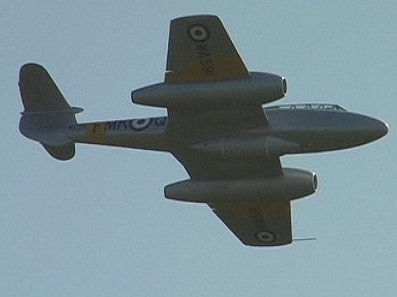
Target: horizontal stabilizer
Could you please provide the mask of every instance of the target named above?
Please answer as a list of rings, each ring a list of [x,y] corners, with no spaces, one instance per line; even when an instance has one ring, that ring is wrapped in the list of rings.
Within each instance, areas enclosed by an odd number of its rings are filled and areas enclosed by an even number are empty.
[[[53,157],[59,160],[64,161],[72,159],[75,154],[75,147],[74,143],[70,143],[65,145],[55,146],[47,145],[43,144],[44,147],[49,154]]]

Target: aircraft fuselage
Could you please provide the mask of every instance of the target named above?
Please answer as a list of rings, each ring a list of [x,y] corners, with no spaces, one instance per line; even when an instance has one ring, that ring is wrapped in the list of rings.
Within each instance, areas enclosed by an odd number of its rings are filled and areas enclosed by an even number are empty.
[[[180,142],[186,147],[180,147],[176,149],[198,150],[204,153],[227,155],[227,149],[241,153],[244,158],[249,154],[274,154],[278,155],[308,153],[344,149],[361,145],[375,140],[386,134],[388,129],[387,125],[381,121],[364,115],[349,112],[337,106],[317,104],[300,104],[269,107],[265,109],[269,125],[251,130],[244,130],[217,138],[207,139],[198,143]],[[74,142],[110,145],[133,148],[171,152],[176,148],[167,128],[168,121],[167,117],[156,117],[154,118],[122,120],[80,124],[70,128],[69,135]]]

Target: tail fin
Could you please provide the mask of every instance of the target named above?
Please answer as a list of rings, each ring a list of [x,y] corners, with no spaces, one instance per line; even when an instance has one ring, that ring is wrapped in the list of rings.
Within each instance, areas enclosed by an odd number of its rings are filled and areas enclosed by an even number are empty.
[[[19,127],[20,132],[26,137],[41,143],[50,155],[59,160],[69,160],[75,155],[75,144],[68,136],[68,128],[77,124],[77,122],[74,114],[83,111],[80,108],[70,107],[53,80],[45,69],[41,66],[37,64],[24,64],[20,71],[19,86],[24,108],[20,122]]]

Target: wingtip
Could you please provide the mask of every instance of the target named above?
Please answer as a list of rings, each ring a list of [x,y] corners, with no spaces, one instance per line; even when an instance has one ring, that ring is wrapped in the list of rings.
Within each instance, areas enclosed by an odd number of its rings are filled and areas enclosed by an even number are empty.
[[[202,19],[209,19],[220,20],[220,19],[217,15],[211,14],[197,14],[195,15],[191,15],[178,17],[171,20],[171,23],[182,21],[190,20],[188,21],[190,21]]]

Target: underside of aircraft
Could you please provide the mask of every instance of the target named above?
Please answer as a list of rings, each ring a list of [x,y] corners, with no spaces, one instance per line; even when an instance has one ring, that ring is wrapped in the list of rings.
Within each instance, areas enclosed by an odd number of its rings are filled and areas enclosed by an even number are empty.
[[[97,144],[169,152],[183,165],[189,175],[188,179],[168,185],[164,188],[165,197],[175,200],[208,204],[213,211],[244,244],[254,246],[275,246],[288,244],[293,241],[291,222],[291,201],[311,195],[316,191],[318,183],[316,175],[308,170],[281,167],[280,157],[284,155],[319,152],[349,148],[371,142],[387,134],[389,126],[381,121],[364,115],[350,112],[335,104],[314,103],[263,107],[263,105],[284,97],[288,89],[285,78],[275,74],[249,71],[240,57],[219,18],[212,15],[198,15],[178,18],[171,21],[166,69],[164,82],[144,87],[133,91],[131,97],[134,103],[167,109],[168,117],[132,119],[86,123],[78,123],[75,116],[83,109],[70,106],[44,67],[33,63],[25,64],[20,71],[19,86],[24,107],[19,128],[23,135],[42,144],[49,154],[59,160],[69,160],[75,155],[75,143]]]

